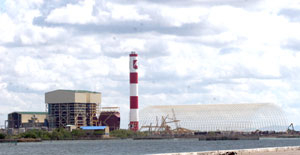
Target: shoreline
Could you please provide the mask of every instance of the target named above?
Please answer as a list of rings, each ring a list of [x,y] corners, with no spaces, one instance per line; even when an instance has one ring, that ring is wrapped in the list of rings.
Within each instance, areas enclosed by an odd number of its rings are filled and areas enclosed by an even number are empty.
[[[77,139],[55,139],[57,140],[51,139],[53,140],[49,139],[45,140],[39,138],[33,139],[35,138],[28,138],[12,139],[0,139],[0,143],[18,143],[22,142],[20,143],[35,142],[51,141],[70,141],[85,140],[121,140],[121,138],[116,138],[112,137],[114,138],[101,138],[85,139],[86,138],[79,139],[81,138]]]
[[[17,143],[21,142],[23,143],[30,142],[34,142],[53,141],[68,141],[87,140],[129,140],[127,139],[136,140],[165,140],[184,139],[198,139],[198,141],[215,141],[232,140],[237,141],[250,140],[254,140],[273,139],[299,139],[300,137],[296,136],[294,137],[259,137],[259,139],[246,138],[234,139],[217,139],[219,138],[213,139],[202,139],[198,137],[132,137],[128,138],[110,137],[100,137],[102,138],[97,137],[91,138],[92,137],[87,138],[83,138],[65,139],[50,139],[32,138],[28,138],[10,139],[0,139],[0,143]]]
[[[286,147],[274,147],[260,148],[246,149],[228,150],[209,151],[195,152],[190,152],[174,153],[170,153],[154,154],[151,155],[241,155],[245,154],[250,155],[267,155],[265,154],[272,155],[277,155],[289,153],[289,155],[296,155],[300,154],[300,146],[288,146]]]

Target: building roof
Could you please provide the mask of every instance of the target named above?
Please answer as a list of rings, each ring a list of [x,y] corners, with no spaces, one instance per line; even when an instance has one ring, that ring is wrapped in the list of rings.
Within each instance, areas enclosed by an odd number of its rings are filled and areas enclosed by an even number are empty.
[[[266,131],[285,131],[289,124],[287,121],[287,117],[283,110],[279,107],[274,104],[268,103],[250,103],[248,104],[209,104],[187,105],[165,105],[149,106],[145,108],[140,111],[140,122],[141,126],[146,126],[152,124],[160,124],[162,117],[166,117],[172,121],[172,119],[179,120],[178,125],[181,127],[186,128],[191,130],[204,131],[253,131],[257,130]],[[169,124],[173,130],[176,126],[174,122]],[[155,121],[158,119],[159,122]]]
[[[101,95],[101,92],[90,91],[86,90],[73,90],[63,89],[59,89],[57,90],[53,90],[56,91],[63,91],[75,93],[98,93],[99,94],[100,93]],[[53,92],[53,91],[49,91],[52,92]]]
[[[45,103],[51,104],[52,103],[56,103],[54,104],[61,103],[93,103],[100,104],[101,102],[101,95],[103,95],[99,92],[95,92],[83,90],[66,90],[58,89],[60,90],[56,90],[49,92],[45,93]]]
[[[80,128],[83,130],[102,130],[106,128],[106,126],[81,126]]]
[[[41,115],[46,115],[49,113],[45,112],[28,112],[22,111],[24,112],[11,112],[14,113],[24,114],[28,114]]]

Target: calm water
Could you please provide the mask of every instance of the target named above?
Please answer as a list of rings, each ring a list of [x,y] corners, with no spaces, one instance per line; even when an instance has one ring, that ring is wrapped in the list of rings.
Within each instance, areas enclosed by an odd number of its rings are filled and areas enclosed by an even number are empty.
[[[17,145],[9,143],[0,143],[0,154],[6,155],[25,154],[53,154],[76,155],[89,154],[106,155],[104,154],[113,155],[125,154],[132,155],[148,154],[157,153],[185,152],[207,151],[212,150],[237,149],[254,148],[266,147],[289,146],[300,146],[300,139],[264,139],[257,141],[253,140],[237,141],[199,141],[196,139],[175,139],[173,140],[111,140],[79,141],[47,141],[35,143],[18,143]]]

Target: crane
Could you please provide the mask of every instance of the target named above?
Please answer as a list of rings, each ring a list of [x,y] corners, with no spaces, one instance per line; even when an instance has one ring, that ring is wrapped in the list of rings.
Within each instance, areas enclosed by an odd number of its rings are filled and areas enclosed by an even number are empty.
[[[287,133],[294,133],[295,132],[293,123],[292,123],[288,126]]]

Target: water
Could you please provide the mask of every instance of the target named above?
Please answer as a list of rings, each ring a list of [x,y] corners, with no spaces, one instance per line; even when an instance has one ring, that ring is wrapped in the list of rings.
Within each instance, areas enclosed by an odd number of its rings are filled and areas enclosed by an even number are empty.
[[[103,155],[117,155],[121,154],[136,155],[147,154],[160,153],[183,152],[194,152],[216,150],[237,149],[258,148],[269,147],[292,146],[300,146],[300,139],[270,139],[252,140],[230,141],[199,141],[195,139],[151,140],[133,140],[129,139],[125,140],[94,140],[87,141],[83,140],[77,141],[48,141],[33,143],[18,143],[17,145],[10,143],[0,143],[0,155],[5,155],[28,154],[32,155],[33,154],[53,154],[76,155],[92,154]]]

